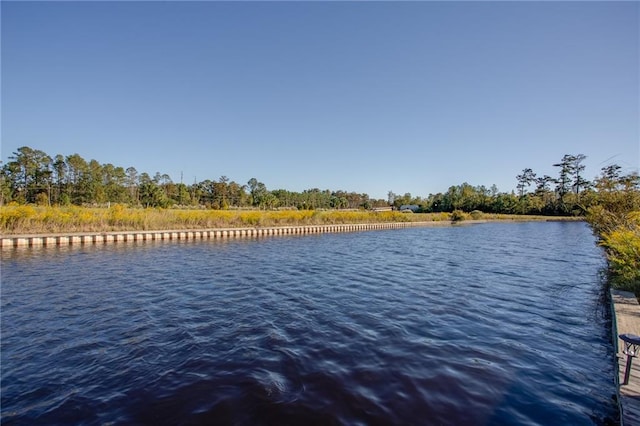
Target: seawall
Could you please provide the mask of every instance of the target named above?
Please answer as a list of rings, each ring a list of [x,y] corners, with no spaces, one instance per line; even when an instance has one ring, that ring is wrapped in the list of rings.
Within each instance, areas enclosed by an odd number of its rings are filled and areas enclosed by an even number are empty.
[[[198,230],[166,230],[144,231],[122,231],[114,232],[19,235],[0,236],[0,248],[4,250],[29,247],[50,247],[76,245],[119,243],[152,241],[221,239],[272,236],[314,234],[327,233],[350,232],[432,226],[446,226],[452,223],[448,221],[437,222],[409,222],[379,223],[291,226],[240,228],[222,228]]]

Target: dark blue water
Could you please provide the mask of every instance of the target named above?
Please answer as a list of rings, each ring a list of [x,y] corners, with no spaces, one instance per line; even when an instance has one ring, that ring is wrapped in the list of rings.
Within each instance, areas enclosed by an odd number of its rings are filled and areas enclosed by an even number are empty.
[[[498,223],[446,228],[428,228],[220,241],[158,242],[3,252],[1,300],[1,424],[234,424],[238,425],[539,424],[609,424],[617,421],[611,331],[598,270],[605,265],[588,227],[582,223]]]

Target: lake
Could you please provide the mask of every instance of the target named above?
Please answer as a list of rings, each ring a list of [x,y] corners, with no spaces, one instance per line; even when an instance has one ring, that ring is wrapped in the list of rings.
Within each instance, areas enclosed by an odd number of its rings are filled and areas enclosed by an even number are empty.
[[[1,324],[1,412],[3,425],[64,424],[382,425],[399,424],[485,425],[614,424],[618,421],[610,312],[604,297],[601,271],[606,262],[587,225],[580,222],[522,222],[329,234],[223,240],[154,242],[2,251]]]

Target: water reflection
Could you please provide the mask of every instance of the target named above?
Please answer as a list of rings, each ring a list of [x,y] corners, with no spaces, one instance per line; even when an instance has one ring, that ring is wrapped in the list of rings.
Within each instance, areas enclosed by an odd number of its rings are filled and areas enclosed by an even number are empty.
[[[355,233],[207,241],[154,242],[2,252],[2,424],[136,423],[141,424],[558,424],[601,424],[615,421],[613,357],[609,319],[603,314],[598,271],[604,262],[587,227],[581,223],[501,223],[449,228],[423,228]]]

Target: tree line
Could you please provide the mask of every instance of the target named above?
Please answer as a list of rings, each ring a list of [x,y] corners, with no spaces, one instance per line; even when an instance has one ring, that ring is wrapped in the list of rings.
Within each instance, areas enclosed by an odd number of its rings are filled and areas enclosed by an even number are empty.
[[[592,207],[601,203],[611,191],[631,192],[637,195],[640,188],[640,179],[637,172],[623,173],[622,168],[616,164],[609,165],[602,168],[599,175],[592,181],[586,179],[584,161],[587,157],[583,154],[572,155],[567,153],[558,163],[552,165],[558,169],[558,174],[554,177],[547,175],[539,176],[530,168],[525,168],[516,177],[516,192],[500,193],[494,185],[489,188],[482,186],[473,186],[467,183],[450,187],[446,193],[431,194],[426,200],[411,200],[412,203],[422,203],[423,211],[432,212],[460,210],[467,212],[475,210],[496,213],[548,215],[583,215]],[[405,204],[408,200],[404,197],[399,201]]]
[[[18,148],[0,170],[0,205],[11,202],[22,204],[55,205],[104,205],[115,203],[146,207],[196,206],[217,209],[240,208],[255,208],[342,209],[367,209],[387,203],[383,200],[371,200],[367,194],[340,190],[334,191],[315,188],[296,193],[284,189],[268,190],[265,184],[252,177],[246,184],[240,184],[223,175],[217,180],[208,179],[190,184],[174,182],[169,175],[157,172],[152,176],[145,172],[140,172],[134,167],[125,168],[111,164],[102,164],[94,159],[87,161],[78,154],[65,156],[58,154],[53,157],[42,151],[25,146]]]
[[[152,176],[133,167],[124,167],[101,163],[94,159],[87,161],[78,154],[49,156],[46,152],[25,146],[17,149],[0,170],[0,204],[11,202],[45,205],[103,205],[117,203],[146,207],[197,206],[217,209],[240,208],[355,209],[368,209],[391,206],[397,210],[404,205],[417,205],[417,211],[427,212],[478,211],[491,213],[559,215],[584,214],[590,207],[598,204],[603,195],[612,190],[639,192],[640,180],[637,172],[623,173],[621,167],[615,164],[604,167],[593,181],[585,180],[584,154],[566,155],[554,165],[558,170],[557,176],[539,176],[529,167],[516,176],[516,191],[500,192],[497,187],[474,186],[467,183],[452,186],[444,193],[431,194],[427,197],[415,197],[408,193],[400,196],[389,190],[388,200],[372,199],[365,193],[314,189],[295,192],[284,189],[268,190],[264,183],[253,178],[243,185],[223,176],[216,180],[208,179],[188,185],[181,182],[175,183],[168,174],[156,173]]]

